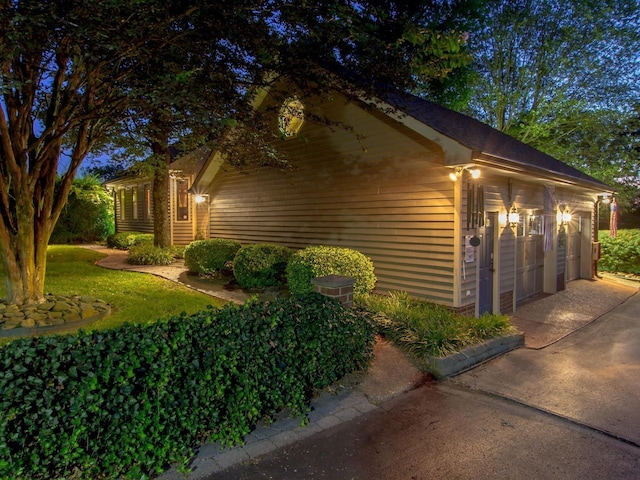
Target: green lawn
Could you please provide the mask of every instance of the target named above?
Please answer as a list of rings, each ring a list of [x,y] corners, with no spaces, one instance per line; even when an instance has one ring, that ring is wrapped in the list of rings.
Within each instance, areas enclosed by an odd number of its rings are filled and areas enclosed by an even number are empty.
[[[227,302],[198,292],[176,283],[150,274],[106,269],[95,265],[96,261],[104,257],[104,254],[80,247],[61,245],[53,245],[48,248],[47,271],[45,281],[45,293],[64,295],[91,295],[103,300],[111,305],[112,313],[109,317],[84,326],[83,329],[89,330],[113,328],[126,322],[142,324],[152,322],[160,318],[183,312],[192,313],[204,309],[208,304],[218,307]],[[0,298],[6,298],[4,282],[0,286]]]

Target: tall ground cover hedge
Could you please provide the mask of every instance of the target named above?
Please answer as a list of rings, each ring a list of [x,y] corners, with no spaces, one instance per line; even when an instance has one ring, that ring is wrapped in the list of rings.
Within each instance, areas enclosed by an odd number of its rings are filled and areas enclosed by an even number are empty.
[[[598,264],[598,268],[604,271],[640,274],[640,229],[627,229],[619,230],[616,238],[611,238],[608,232],[600,232],[599,238],[601,242],[601,258]]]
[[[286,406],[304,414],[313,389],[324,387],[351,371],[365,367],[372,359],[374,330],[369,321],[328,298],[315,294],[283,298],[271,302],[212,309],[190,316],[174,317],[144,326],[129,324],[115,330],[64,336],[16,340],[0,350],[0,478],[57,478],[72,475],[76,478],[142,478],[162,471],[172,462],[188,458],[194,446],[205,440],[218,440],[229,443],[239,441],[261,417]]]

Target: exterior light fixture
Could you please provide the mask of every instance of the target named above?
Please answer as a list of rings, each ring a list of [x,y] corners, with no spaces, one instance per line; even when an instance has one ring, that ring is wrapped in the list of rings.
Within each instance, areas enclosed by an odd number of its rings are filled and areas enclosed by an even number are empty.
[[[569,211],[568,207],[565,207],[560,209],[560,210],[557,214],[557,221],[559,225],[563,226],[572,221],[572,216],[570,212]]]
[[[481,171],[476,168],[461,167],[457,167],[449,173],[449,177],[453,182],[457,181],[461,177],[463,172],[467,171],[473,180],[478,179],[481,175]]]
[[[449,178],[453,181],[455,182],[461,175],[463,170],[464,169],[460,167],[456,167],[455,170],[454,170],[449,173]]]
[[[512,206],[509,212],[508,217],[508,221],[511,227],[515,227],[517,226],[519,222],[520,216],[515,207],[516,206]]]
[[[611,201],[611,196],[610,198],[609,194],[603,194],[602,197],[602,203],[607,204],[609,204]]]
[[[204,203],[207,195],[203,194],[196,194],[195,197],[195,202],[198,204]]]

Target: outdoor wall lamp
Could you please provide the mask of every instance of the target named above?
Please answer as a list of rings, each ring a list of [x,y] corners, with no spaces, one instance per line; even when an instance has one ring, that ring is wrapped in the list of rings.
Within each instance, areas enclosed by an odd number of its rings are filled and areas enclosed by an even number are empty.
[[[607,195],[606,193],[602,195],[602,203],[607,204],[609,204],[611,202],[611,198],[608,193]]]
[[[572,221],[572,216],[570,212],[569,211],[568,207],[565,207],[563,211],[562,209],[557,215],[557,220],[558,224],[563,226]]]
[[[509,212],[508,216],[508,220],[509,224],[512,228],[517,226],[519,222],[520,216],[515,206],[512,206]]]
[[[454,171],[449,173],[449,177],[453,182],[457,181],[457,179],[461,177],[463,172],[466,171],[469,173],[472,179],[477,179],[481,176],[481,172],[478,168],[459,167],[455,167]]]
[[[203,194],[196,194],[195,197],[195,202],[198,204],[205,202],[206,198],[209,195]]]

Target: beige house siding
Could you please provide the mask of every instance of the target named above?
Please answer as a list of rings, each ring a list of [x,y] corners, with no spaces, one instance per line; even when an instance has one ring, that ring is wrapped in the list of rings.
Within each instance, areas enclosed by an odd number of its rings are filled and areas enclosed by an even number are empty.
[[[132,184],[134,185],[119,186],[114,190],[115,206],[116,232],[132,232],[153,233],[153,219],[145,219],[144,210],[144,191],[143,184]],[[134,219],[133,210],[133,190],[137,188],[137,219]],[[121,191],[124,191],[124,207],[121,203],[122,196]],[[124,208],[124,218],[121,212]]]
[[[342,101],[334,101],[328,108],[332,117],[354,126],[355,132],[309,123],[303,129],[303,137],[280,142],[279,146],[289,155],[292,169],[280,171],[267,167],[238,171],[228,168],[219,172],[210,189],[210,233],[212,237],[231,238],[246,243],[270,242],[300,248],[313,244],[321,244],[348,247],[362,252],[373,260],[376,270],[378,291],[403,290],[415,296],[429,299],[452,306],[454,285],[454,184],[449,180],[441,149],[378,112],[369,112]]]

